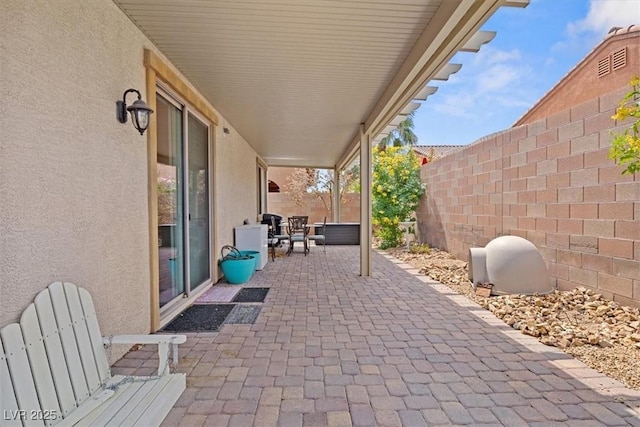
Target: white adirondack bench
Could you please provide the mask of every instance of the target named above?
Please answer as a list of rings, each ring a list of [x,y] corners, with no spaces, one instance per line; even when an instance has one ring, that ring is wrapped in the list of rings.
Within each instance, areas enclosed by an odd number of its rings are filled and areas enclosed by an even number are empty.
[[[185,374],[169,373],[169,349],[173,350],[174,363],[177,362],[177,344],[186,342],[185,335],[125,335],[102,338],[89,291],[71,284],[58,282],[41,291],[23,313],[20,322],[5,326],[0,332],[0,403],[1,407],[0,426],[60,425],[103,426],[109,425],[136,426],[156,426],[161,423],[186,387]],[[158,375],[143,377],[111,375],[104,344],[157,344],[159,353]]]

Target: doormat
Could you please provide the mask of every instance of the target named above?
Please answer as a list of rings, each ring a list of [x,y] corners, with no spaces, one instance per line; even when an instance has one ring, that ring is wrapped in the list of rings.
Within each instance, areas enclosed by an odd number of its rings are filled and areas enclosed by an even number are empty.
[[[228,286],[215,285],[210,289],[203,294],[196,300],[196,304],[203,303],[231,302],[240,289],[239,287],[235,286],[234,287]]]
[[[207,304],[205,305],[194,305],[190,307],[178,316],[163,328],[163,331],[178,332],[213,332],[217,331],[233,308],[234,304],[219,304],[215,305]]]
[[[227,324],[254,324],[261,310],[261,305],[242,305],[238,304],[235,307],[227,317],[224,323]]]
[[[266,296],[269,291],[269,288],[243,288],[238,292],[232,302],[250,303],[257,302],[264,302]]]

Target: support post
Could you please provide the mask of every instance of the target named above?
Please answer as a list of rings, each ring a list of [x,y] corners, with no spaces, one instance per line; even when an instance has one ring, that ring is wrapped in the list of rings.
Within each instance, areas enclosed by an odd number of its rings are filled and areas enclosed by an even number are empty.
[[[364,132],[364,123],[360,128],[360,177],[361,181],[360,202],[360,272],[361,276],[370,277],[372,272],[371,263],[371,238],[372,230],[371,223],[372,203],[371,199],[372,187],[372,149],[369,135]]]
[[[332,222],[336,222],[336,223],[340,222],[340,189],[341,185],[340,178],[340,171],[337,166],[333,169],[334,178],[333,176],[334,187],[332,205]]]

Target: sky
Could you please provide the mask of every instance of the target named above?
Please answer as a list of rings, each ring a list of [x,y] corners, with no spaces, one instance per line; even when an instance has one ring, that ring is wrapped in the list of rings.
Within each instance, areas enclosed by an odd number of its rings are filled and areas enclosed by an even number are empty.
[[[429,97],[415,112],[414,131],[418,137],[418,145],[466,145],[493,133],[509,128],[522,116],[563,77],[603,40],[610,28],[640,25],[640,0],[531,0],[526,8],[502,7],[482,26],[482,30],[497,32],[497,36],[477,53],[458,53],[449,62],[462,64],[462,68],[447,81],[431,81],[429,85],[438,87],[437,92]]]

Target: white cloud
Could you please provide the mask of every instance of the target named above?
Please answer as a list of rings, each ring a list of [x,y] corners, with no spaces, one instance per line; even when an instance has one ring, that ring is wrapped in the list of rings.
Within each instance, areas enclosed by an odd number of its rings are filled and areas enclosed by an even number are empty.
[[[551,50],[558,53],[564,53],[577,50],[585,51],[601,42],[610,29],[614,27],[626,27],[632,25],[639,24],[640,12],[640,1],[636,0],[589,0],[589,8],[585,17],[581,19],[568,23],[566,29],[567,39],[556,42],[552,47]]]
[[[640,2],[637,0],[591,0],[588,13],[584,19],[574,22],[568,24],[567,29],[570,36],[577,36],[582,33],[587,32],[597,33],[597,35],[603,37],[613,27],[624,27],[636,24],[640,16]]]
[[[483,71],[477,78],[476,87],[477,91],[482,93],[500,91],[517,82],[522,76],[522,70],[518,67],[506,64],[496,64]]]
[[[439,100],[439,102],[429,105],[429,107],[438,112],[446,115],[468,119],[474,118],[476,114],[477,100],[475,94],[462,90],[455,93],[446,95]]]
[[[522,60],[522,56],[519,50],[502,50],[486,45],[473,59],[464,65],[461,72],[455,75],[455,86],[448,82],[442,88],[442,92],[429,103],[429,108],[447,115],[480,121],[494,113],[499,113],[501,108],[510,108],[514,106],[530,105],[530,100],[523,101],[525,95],[527,82],[531,72],[530,67]]]
[[[522,58],[520,51],[516,49],[508,51],[498,49],[489,45],[483,47],[474,57],[474,64],[481,66],[491,65],[511,61],[518,61]]]

